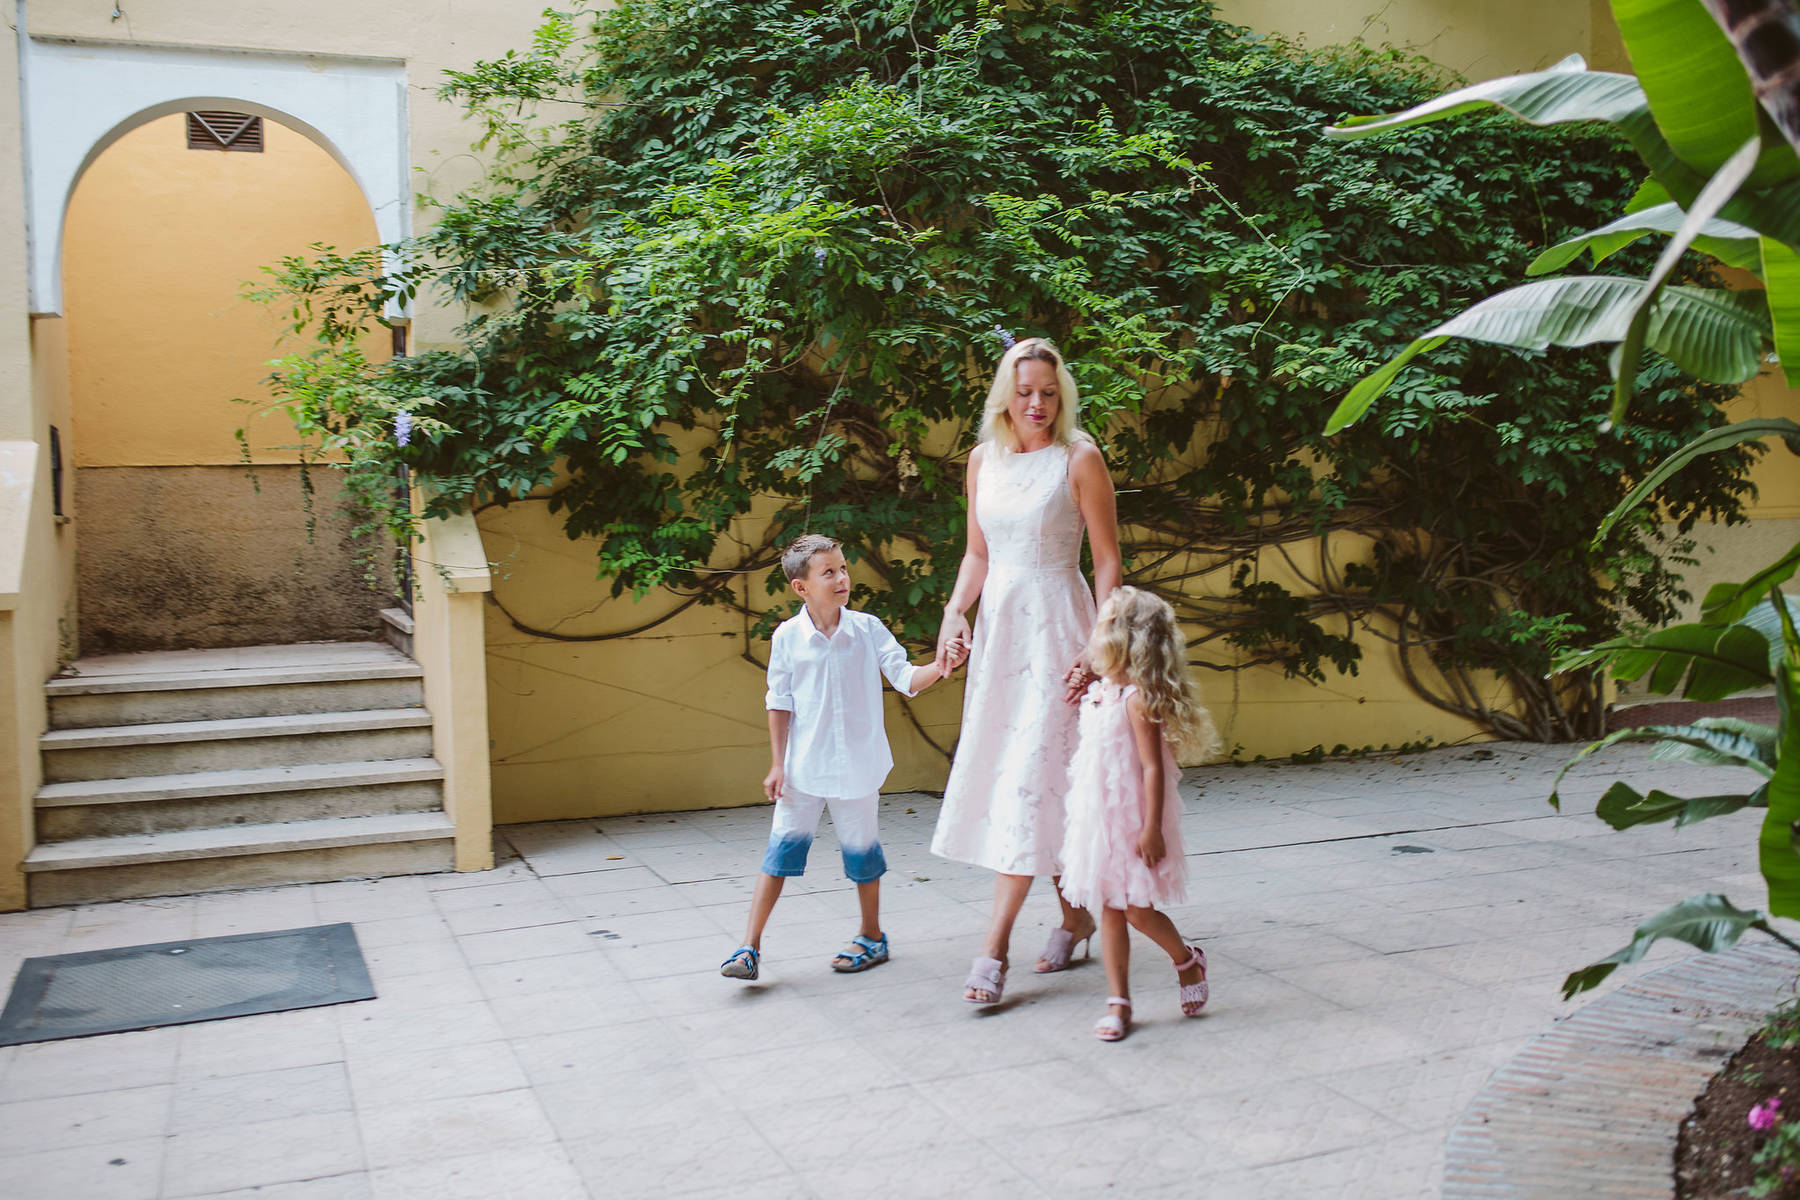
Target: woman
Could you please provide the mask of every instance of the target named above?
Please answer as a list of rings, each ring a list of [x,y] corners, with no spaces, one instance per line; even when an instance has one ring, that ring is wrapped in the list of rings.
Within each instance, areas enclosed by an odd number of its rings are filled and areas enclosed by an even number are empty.
[[[1070,703],[1091,678],[1080,659],[1094,621],[1096,599],[1080,573],[1081,538],[1086,528],[1099,601],[1120,584],[1115,496],[1103,456],[1079,425],[1078,392],[1059,351],[1045,339],[1025,339],[1003,355],[988,396],[981,441],[970,457],[966,488],[969,515],[966,550],[937,641],[940,669],[951,661],[954,643],[972,641],[966,612],[978,596],[982,600],[970,651],[961,735],[931,849],[938,855],[997,871],[994,911],[983,955],[974,960],[963,998],[989,1006],[1001,1001],[1011,930],[1035,876],[1059,876],[1068,768],[1076,747],[1076,712]],[[1063,919],[1036,965],[1039,973],[1065,968],[1077,943],[1090,939],[1096,926],[1091,915],[1062,901]]]

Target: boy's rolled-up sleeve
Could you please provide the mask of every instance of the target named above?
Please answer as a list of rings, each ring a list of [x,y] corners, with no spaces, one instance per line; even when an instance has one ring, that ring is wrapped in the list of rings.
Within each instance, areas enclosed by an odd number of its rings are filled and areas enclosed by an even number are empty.
[[[771,641],[769,662],[767,672],[767,689],[764,708],[771,710],[794,711],[792,692],[792,665],[788,648],[788,639],[783,636],[784,630],[778,628]]]
[[[875,638],[878,660],[882,672],[893,687],[905,696],[913,697],[917,690],[913,685],[915,669],[910,662],[905,650],[884,624],[876,622],[877,631]]]

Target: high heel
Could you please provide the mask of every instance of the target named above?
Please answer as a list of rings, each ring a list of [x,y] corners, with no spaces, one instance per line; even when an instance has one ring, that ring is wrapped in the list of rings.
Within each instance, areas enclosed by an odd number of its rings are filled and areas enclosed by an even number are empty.
[[[1131,1002],[1128,998],[1119,996],[1108,996],[1107,1001],[1108,1006],[1121,1007],[1127,1010],[1123,1017],[1110,1011],[1096,1022],[1093,1028],[1093,1034],[1099,1041],[1114,1042],[1122,1040],[1128,1031]]]
[[[1066,969],[1072,959],[1075,945],[1082,944],[1084,948],[1084,957],[1091,957],[1091,940],[1097,929],[1097,922],[1089,915],[1085,931],[1067,929],[1059,926],[1051,931],[1048,941],[1034,968],[1037,973],[1050,973]]]
[[[1209,982],[1205,975],[1206,967],[1206,956],[1204,950],[1189,944],[1190,958],[1175,967],[1178,974],[1191,969],[1197,965],[1203,973],[1202,979],[1192,984],[1181,984],[1179,988],[1179,998],[1182,1014],[1187,1017],[1199,1016],[1210,998]]]
[[[1005,983],[1006,967],[998,958],[978,957],[972,961],[970,973],[965,981],[965,1001],[982,1006],[994,1006],[1001,1002]],[[970,992],[978,993],[973,996],[966,994]]]

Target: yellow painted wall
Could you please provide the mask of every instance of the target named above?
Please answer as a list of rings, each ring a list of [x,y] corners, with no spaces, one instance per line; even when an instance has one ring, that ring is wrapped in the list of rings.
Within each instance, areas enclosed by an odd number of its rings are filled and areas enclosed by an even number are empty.
[[[347,251],[376,244],[374,217],[358,186],[327,152],[303,134],[266,120],[264,153],[188,150],[184,115],[174,114],[138,127],[107,148],[82,176],[69,205],[64,234],[63,277],[75,415],[76,464],[83,467],[237,464],[241,453],[232,431],[244,427],[255,462],[292,463],[297,436],[284,412],[268,413],[267,366],[284,331],[283,315],[242,297],[245,282],[264,279],[261,269],[320,242]]]

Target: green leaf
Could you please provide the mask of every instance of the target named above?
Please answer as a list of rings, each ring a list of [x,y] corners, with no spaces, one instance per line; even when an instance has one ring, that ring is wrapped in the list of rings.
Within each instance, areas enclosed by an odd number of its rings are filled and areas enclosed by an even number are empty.
[[[1771,600],[1765,600],[1743,616],[1737,624],[1753,630],[1767,640],[1770,656],[1770,672],[1772,677],[1778,676],[1781,669],[1785,652],[1784,643],[1783,614],[1779,613]],[[1800,597],[1786,597],[1786,617],[1790,619],[1796,612],[1800,612]]]
[[[1800,424],[1786,418],[1756,418],[1709,430],[1692,440],[1658,464],[1629,492],[1601,522],[1591,544],[1599,547],[1621,519],[1640,505],[1669,478],[1697,456],[1721,451],[1744,442],[1771,436],[1800,440]]]
[[[1800,386],[1800,252],[1786,242],[1764,237],[1759,242],[1761,271],[1765,286],[1773,330],[1774,346],[1788,387]]]
[[[1644,288],[1643,281],[1610,276],[1571,276],[1525,284],[1491,296],[1414,340],[1393,359],[1355,385],[1332,414],[1324,431],[1330,436],[1361,418],[1411,359],[1455,337],[1522,350],[1542,350],[1552,345],[1570,347],[1619,341],[1626,335]],[[1715,382],[1740,383],[1755,375],[1769,331],[1761,294],[1670,286],[1651,304],[1645,342],[1690,373]]]
[[[1730,730],[1710,729],[1699,723],[1682,726],[1653,725],[1620,729],[1586,746],[1565,764],[1556,775],[1549,801],[1553,808],[1560,809],[1559,783],[1569,771],[1590,755],[1608,747],[1622,743],[1651,742],[1670,745],[1671,749],[1663,754],[1663,758],[1692,757],[1688,760],[1706,764],[1748,768],[1766,779],[1772,775],[1772,768],[1763,760],[1762,750],[1754,738]]]
[[[1647,110],[1647,99],[1637,79],[1633,75],[1590,71],[1579,54],[1569,56],[1546,70],[1485,81],[1456,90],[1397,113],[1350,117],[1324,130],[1328,137],[1339,140],[1354,140],[1495,106],[1533,125],[1599,121],[1618,125]]]
[[[1560,269],[1576,259],[1585,250],[1591,251],[1596,265],[1618,250],[1650,234],[1678,232],[1685,216],[1683,209],[1672,202],[1664,202],[1627,214],[1592,231],[1575,236],[1545,250],[1527,268],[1527,275],[1543,275]],[[1757,232],[1747,226],[1719,219],[1707,221],[1693,240],[1694,248],[1711,255],[1729,266],[1754,270],[1761,262]]]
[[[1800,705],[1800,634],[1796,633],[1792,602],[1781,602],[1780,592],[1772,590],[1769,608],[1779,617],[1781,660],[1775,676],[1781,719],[1777,757],[1778,764],[1768,786],[1768,807],[1759,838],[1759,864],[1768,889],[1771,915],[1800,918],[1800,855],[1795,849],[1796,822],[1800,822]]]
[[[1768,663],[1768,642],[1763,632],[1743,624],[1725,625],[1694,623],[1669,627],[1638,636],[1619,638],[1558,657],[1552,669],[1557,673],[1608,664],[1613,677],[1622,682],[1634,682],[1648,675],[1647,688],[1659,694],[1672,694],[1680,687],[1683,699],[1710,703],[1749,688],[1765,686],[1773,680]]]
[[[1596,815],[1616,830],[1674,819],[1677,829],[1710,817],[1740,810],[1751,802],[1750,795],[1734,794],[1689,798],[1680,797],[1655,789],[1646,795],[1641,794],[1624,782],[1616,782],[1601,798],[1596,807]]]
[[[1564,981],[1562,993],[1565,1000],[1600,983],[1620,965],[1639,961],[1657,941],[1667,938],[1681,941],[1711,954],[1734,946],[1748,929],[1768,929],[1763,913],[1738,909],[1722,894],[1709,893],[1689,898],[1649,918],[1638,926],[1632,942],[1613,954],[1569,975]]]
[[[1615,387],[1610,419],[1615,424],[1622,420],[1636,385],[1639,364],[1655,301],[1676,264],[1702,230],[1745,182],[1761,151],[1760,138],[1752,134],[1717,171],[1688,208],[1680,226],[1663,249],[1636,302],[1614,363]]]
[[[1730,623],[1742,619],[1770,589],[1790,579],[1800,567],[1800,542],[1783,556],[1760,570],[1749,579],[1741,583],[1718,583],[1709,589],[1702,603],[1701,614],[1703,620],[1710,623]]]
[[[1695,0],[1612,0],[1613,15],[1658,128],[1676,157],[1703,174],[1714,173],[1742,143],[1758,134],[1757,106],[1750,80],[1731,43],[1703,5]]]

